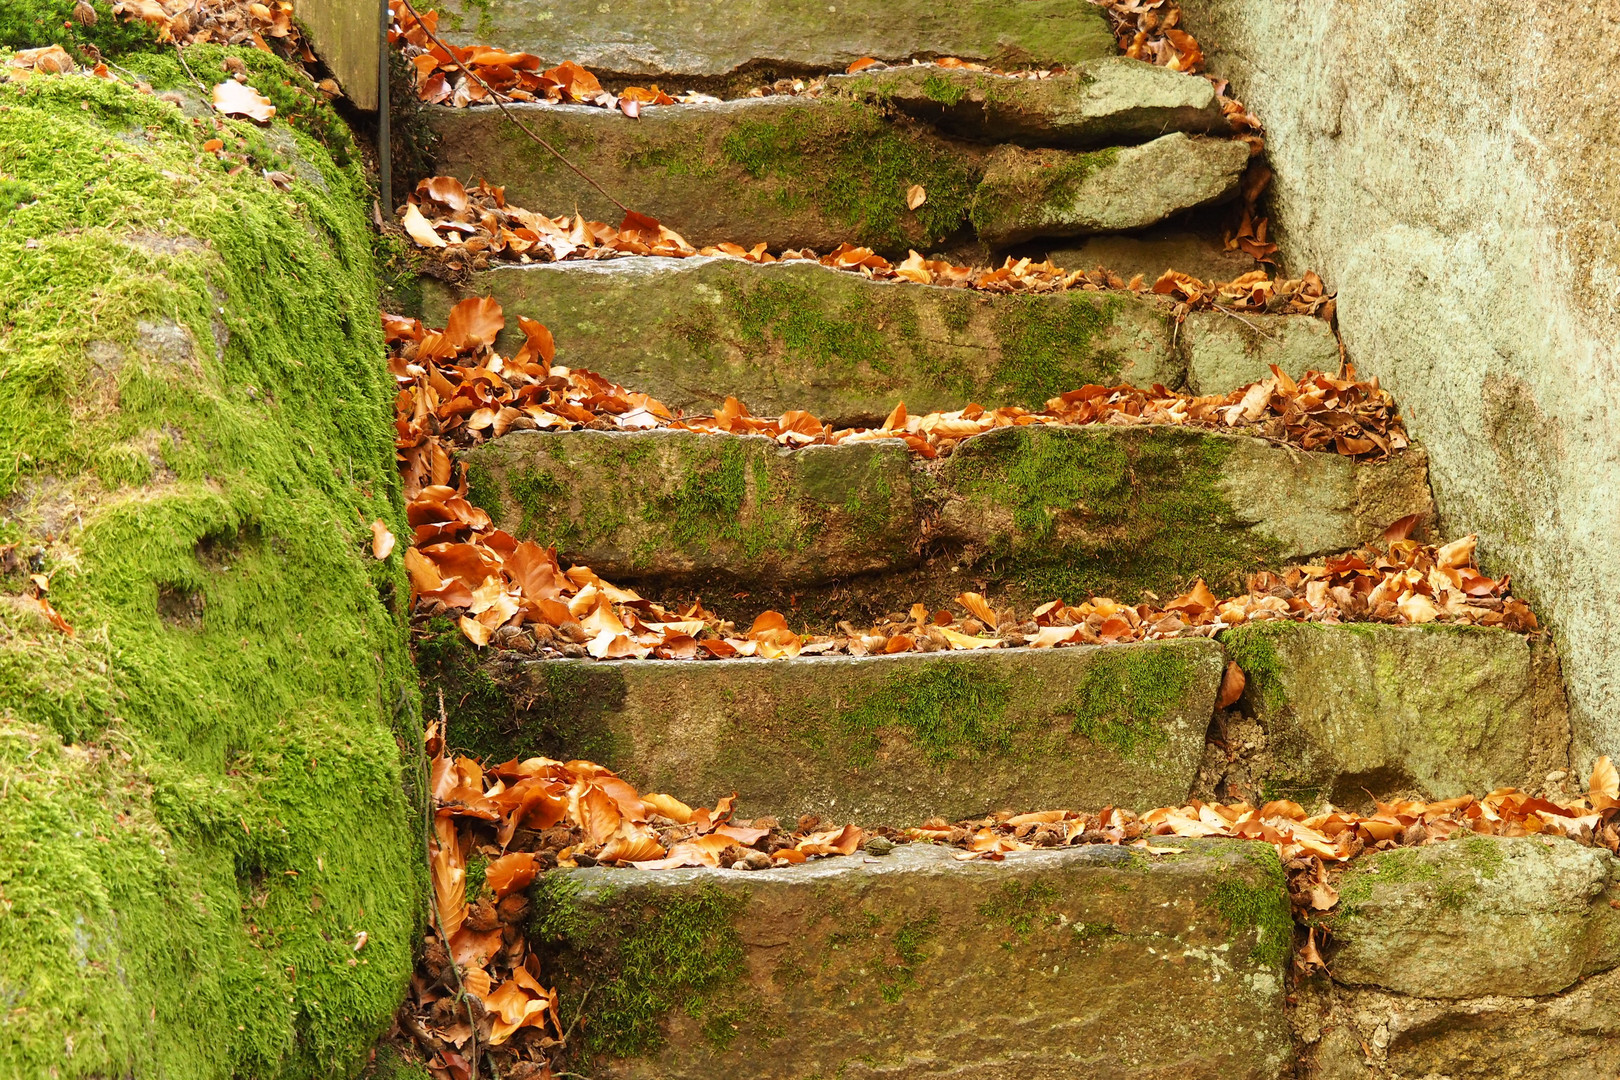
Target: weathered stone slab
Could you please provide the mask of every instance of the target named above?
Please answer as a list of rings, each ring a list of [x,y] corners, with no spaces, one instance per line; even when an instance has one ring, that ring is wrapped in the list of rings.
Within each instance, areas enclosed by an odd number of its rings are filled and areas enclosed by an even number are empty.
[[[825,94],[889,105],[951,133],[982,140],[1052,147],[1091,147],[1144,142],[1175,131],[1203,134],[1224,133],[1229,129],[1209,79],[1122,57],[1110,57],[1081,65],[1061,76],[1032,80],[929,65],[877,69],[828,79]]]
[[[1177,385],[1183,380],[1164,306],[1126,295],[1093,293],[1005,296],[905,283],[881,282],[807,262],[755,265],[732,259],[637,258],[500,268],[478,273],[462,292],[424,278],[424,317],[437,326],[462,295],[495,296],[507,312],[518,312],[549,325],[560,343],[559,362],[592,370],[688,412],[708,413],[734,394],[760,416],[805,408],[827,421],[877,424],[902,399],[913,413],[960,408],[971,401],[1039,407],[1046,399],[1091,382]],[[522,344],[514,319],[497,345],[509,356]]]
[[[1216,311],[1190,313],[1182,324],[1178,337],[1188,356],[1187,389],[1196,394],[1222,394],[1270,377],[1270,364],[1294,378],[1309,370],[1336,372],[1340,366],[1339,343],[1330,323],[1323,319],[1300,315],[1237,315]]]
[[[916,566],[920,539],[959,553],[967,564],[987,561],[1044,599],[1106,594],[1133,600],[1144,588],[1168,595],[1199,577],[1224,593],[1242,589],[1246,574],[1260,567],[1356,546],[1408,512],[1427,516],[1431,507],[1420,454],[1406,454],[1383,466],[1363,466],[1337,455],[1293,452],[1255,439],[1173,426],[1004,428],[969,440],[943,461],[927,462],[894,440],[785,450],[769,438],[675,432],[516,432],[466,452],[472,498],[512,535],[557,545],[560,555],[614,579],[709,580],[787,590]]]
[[[1223,652],[1212,640],[1191,638],[1128,645],[880,656],[684,662],[498,659],[484,662],[483,670],[515,708],[497,755],[590,757],[608,766],[642,790],[671,790],[695,804],[737,792],[746,811],[793,821],[806,812],[866,824],[918,824],[936,814],[955,820],[1003,809],[1178,805],[1188,797],[1224,667]]]
[[[511,106],[530,129],[553,144],[623,203],[654,217],[698,246],[769,241],[773,250],[808,247],[824,253],[847,241],[903,257],[909,247],[926,251],[968,226],[968,207],[983,170],[984,147],[943,138],[922,125],[890,119],[878,108],[865,102],[773,97],[644,109],[638,121],[599,107],[531,104]],[[511,202],[554,216],[581,211],[589,217],[618,222],[623,212],[494,109],[434,109],[422,113],[438,140],[432,152],[438,173],[485,178],[504,187]],[[906,190],[913,185],[924,186],[929,199],[915,211],[906,208]]]
[[[1300,453],[1252,438],[1146,424],[1135,428],[1104,426],[1000,429],[961,444],[939,469],[936,491],[940,504],[931,536],[965,545],[1011,566],[1033,594],[1076,599],[1096,592],[1132,600],[1145,588],[1167,595],[1199,576],[1218,592],[1241,591],[1247,574],[1263,566],[1353,547],[1378,535],[1389,522],[1409,513],[1433,517],[1422,452],[1403,454],[1383,465],[1365,466],[1335,455]]]
[[[1355,862],[1340,883],[1341,904],[1335,919],[1329,965],[1336,982],[1368,985],[1413,996],[1454,999],[1497,995],[1531,997],[1564,991],[1582,977],[1620,965],[1620,861],[1604,849],[1550,837],[1504,838],[1470,835],[1446,843],[1373,853]]]
[[[809,1080],[813,1077],[983,1076],[1011,1080],[1082,1076],[1118,1080],[1270,1080],[1284,1074],[1290,1053],[1281,979],[1292,932],[1281,871],[1270,849],[1229,841],[1176,841],[1183,854],[1149,859],[1109,846],[1014,854],[1003,863],[959,862],[949,848],[908,844],[881,858],[855,856],[772,870],[556,871],[541,880],[531,941],[559,982],[564,1016],[585,1000],[587,1057],[574,1066],[604,1078]]]
[[[1152,225],[1181,212],[1234,198],[1249,157],[1248,144],[1240,140],[1194,138],[1175,132],[1139,146],[1083,152],[1000,147],[992,154],[973,199],[971,219],[981,239],[994,247],[1039,238],[1128,231]]]
[[[1169,268],[1209,281],[1229,281],[1257,268],[1257,261],[1240,250],[1227,251],[1219,234],[1189,231],[1184,225],[1165,225],[1130,234],[1106,234],[1052,241],[1036,250],[1060,268],[1089,270],[1102,266],[1114,271],[1126,280],[1140,273],[1148,284],[1155,281]]]
[[[910,450],[899,440],[787,450],[766,436],[733,436],[652,429],[645,432],[516,432],[465,453],[475,499],[515,535],[555,544],[564,558],[592,566],[602,573],[685,577],[721,573],[740,580],[809,584],[912,564],[917,519]]]
[[[1542,1080],[1610,1080],[1620,1073],[1620,970],[1612,970],[1580,982],[1561,994],[1534,999],[1495,995],[1465,1000],[1420,999],[1367,989],[1333,988],[1329,1023],[1335,1025],[1322,1037],[1313,1062],[1300,1074],[1306,1080],[1380,1080],[1384,1077],[1445,1077],[1449,1080],[1500,1080],[1509,1076]]]
[[[813,0],[660,0],[620,6],[589,0],[562,0],[539,7],[530,0],[447,0],[441,7],[447,39],[456,44],[492,43],[537,54],[552,65],[571,59],[602,75],[711,79],[748,66],[818,73],[842,69],[865,55],[892,61],[917,56],[945,56],[1019,66],[1066,64],[1115,53],[1115,45],[1101,11],[1078,0],[971,0],[947,5],[924,0],[898,4],[885,0],[841,0],[835,6]]]
[[[1569,768],[1569,715],[1553,643],[1545,637],[1529,638],[1503,630],[1440,624],[1408,628],[1361,622],[1335,626],[1267,621],[1222,632],[1223,644],[1249,676],[1243,704],[1266,727],[1272,788],[1305,800],[1325,795],[1341,805],[1363,802],[1364,788],[1384,797],[1401,793],[1447,798],[1504,787],[1539,788],[1548,771]]]

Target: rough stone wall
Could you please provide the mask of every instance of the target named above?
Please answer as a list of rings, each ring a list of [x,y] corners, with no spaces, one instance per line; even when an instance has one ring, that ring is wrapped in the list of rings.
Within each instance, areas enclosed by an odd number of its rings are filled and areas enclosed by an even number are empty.
[[[1394,390],[1413,431],[1430,449],[1434,490],[1447,534],[1478,531],[1489,568],[1508,572],[1554,627],[1575,712],[1575,764],[1584,769],[1596,753],[1620,751],[1620,310],[1620,74],[1599,58],[1613,56],[1612,29],[1620,2],[1605,0],[1578,12],[1510,0],[1471,10],[1436,0],[1362,0],[1328,4],[1283,0],[1182,0],[1188,25],[1210,55],[1211,70],[1232,80],[1237,94],[1265,121],[1274,180],[1270,209],[1293,273],[1315,267],[1339,294],[1339,325],[1351,360]]]

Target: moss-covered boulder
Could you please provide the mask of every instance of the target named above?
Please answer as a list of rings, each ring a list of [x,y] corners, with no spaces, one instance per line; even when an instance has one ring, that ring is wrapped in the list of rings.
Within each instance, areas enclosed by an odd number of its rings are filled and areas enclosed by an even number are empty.
[[[414,746],[417,692],[404,641],[406,582],[397,557],[372,559],[370,522],[379,517],[404,532],[389,420],[394,387],[382,362],[366,188],[344,128],[309,85],[265,53],[240,49],[251,79],[296,126],[217,119],[171,55],[121,59],[159,86],[182,87],[184,106],[88,75],[0,83],[0,186],[27,192],[0,211],[0,788],[0,1076],[334,1077],[353,1074],[396,1007],[408,977],[419,908],[419,833],[402,790],[400,737]],[[199,77],[223,78],[221,50],[197,46],[185,55]],[[74,632],[52,626],[34,595],[48,578],[48,600]],[[225,140],[225,161],[203,149],[214,138]],[[287,192],[265,179],[264,170],[286,173]]]
[[[1241,140],[1198,138],[1174,132],[1139,146],[1088,151],[1030,150],[1012,146],[998,147],[984,167],[983,180],[973,195],[971,221],[981,240],[995,248],[1037,238],[1131,231],[1158,223],[1175,214],[1232,199],[1249,159],[1249,144]]]
[[[1061,75],[1036,80],[930,65],[882,68],[828,78],[825,93],[830,96],[856,98],[895,108],[950,133],[980,140],[1050,147],[1093,147],[1144,142],[1174,131],[1202,134],[1222,133],[1229,129],[1210,81],[1202,77],[1123,57],[1110,57],[1085,63]]]
[[[1178,338],[1187,358],[1187,389],[1194,394],[1223,394],[1270,377],[1272,365],[1295,379],[1308,370],[1335,372],[1340,368],[1339,342],[1329,321],[1305,315],[1273,315],[1209,311],[1189,313],[1181,323]]]
[[[463,295],[494,295],[506,309],[547,323],[559,340],[559,362],[590,369],[688,412],[708,413],[733,394],[761,416],[805,408],[825,420],[877,424],[902,399],[913,414],[962,408],[969,401],[1039,407],[1046,399],[1089,383],[1177,384],[1183,381],[1165,305],[1129,295],[1074,292],[1043,295],[999,295],[900,282],[881,282],[804,261],[759,265],[723,258],[634,258],[499,268],[478,274],[459,291],[424,278],[424,315],[436,326]],[[515,319],[498,345],[509,356],[522,344]]]
[[[695,245],[770,243],[772,250],[809,247],[824,253],[847,241],[903,257],[909,247],[927,251],[967,227],[969,205],[983,170],[984,147],[943,138],[925,126],[889,117],[877,106],[860,101],[775,97],[644,109],[638,121],[594,106],[512,105],[526,126],[584,167],[599,184],[625,204],[660,221]],[[616,223],[623,213],[583,179],[534,142],[498,110],[435,108],[423,114],[437,139],[432,156],[439,174],[482,177],[504,186],[509,201],[552,216],[582,213]],[[915,210],[907,209],[906,192],[921,184],[929,199]]]
[[[472,500],[512,535],[557,546],[561,555],[616,579],[724,583],[792,590],[947,561],[1018,582],[1030,593],[1076,600],[1096,593],[1134,599],[1145,589],[1168,595],[1199,576],[1226,594],[1243,589],[1246,574],[1269,564],[1355,547],[1407,513],[1427,518],[1432,511],[1421,452],[1372,467],[1332,454],[1294,452],[1253,438],[1166,426],[1006,427],[965,441],[946,459],[926,462],[895,439],[787,449],[766,437],[651,430],[640,432],[515,432],[465,452]]]
[[[476,669],[446,657],[439,663],[458,677],[445,688],[478,703],[478,712],[460,706],[450,725],[450,739],[501,756],[591,757],[645,790],[671,790],[695,804],[738,792],[746,812],[795,820],[804,812],[867,824],[917,824],[936,814],[955,819],[998,810],[1179,804],[1188,797],[1225,663],[1218,645],[1201,638],[1141,644],[952,654],[686,662],[529,660],[516,653],[485,660]],[[436,650],[471,647],[452,639],[435,645]]]
[[[1333,625],[1265,621],[1222,632],[1229,655],[1248,673],[1243,706],[1266,728],[1268,791],[1307,801],[1324,795],[1343,806],[1362,803],[1366,789],[1383,797],[1402,794],[1443,799],[1508,787],[1538,789],[1549,771],[1569,769],[1570,721],[1555,649],[1549,637],[1527,637],[1500,629],[1441,624],[1413,627],[1360,623]]]
[[[944,56],[991,61],[1004,66],[1052,66],[1113,54],[1116,46],[1101,11],[1077,0],[972,0],[946,5],[927,0],[845,0],[831,5],[818,0],[664,0],[619,7],[592,0],[561,0],[538,9],[530,0],[446,0],[442,7],[448,40],[460,45],[489,42],[534,53],[553,64],[571,59],[603,74],[671,79],[710,81],[737,71],[779,70],[792,73],[839,71],[863,56],[895,61],[915,56]]]
[[[1603,849],[1552,837],[1503,838],[1467,834],[1451,842],[1373,853],[1355,862],[1340,883],[1341,904],[1334,916],[1329,967],[1336,981],[1421,997],[1450,999],[1495,996],[1533,997],[1563,991],[1583,977],[1620,965],[1620,860]]]
[[[696,1080],[722,1076],[795,1080],[844,1075],[981,1075],[1013,1080],[1082,1075],[1137,1080],[1172,1076],[1192,1080],[1271,1080],[1283,1074],[1291,1051],[1282,980],[1293,933],[1282,872],[1271,847],[1231,841],[1176,840],[1177,854],[1150,856],[1106,846],[1010,855],[1003,863],[957,861],[951,848],[909,844],[882,858],[853,856],[770,870],[582,870],[553,872],[538,883],[531,941],[559,981],[565,1018],[583,1006],[587,1058],[577,1066],[599,1077]]]

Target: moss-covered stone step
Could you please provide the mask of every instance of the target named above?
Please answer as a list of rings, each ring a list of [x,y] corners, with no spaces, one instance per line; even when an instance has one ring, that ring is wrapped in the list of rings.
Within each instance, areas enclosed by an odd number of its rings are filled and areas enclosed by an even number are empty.
[[[889,118],[879,107],[860,101],[775,97],[644,109],[638,121],[594,106],[513,105],[525,125],[575,161],[586,163],[592,177],[626,205],[660,220],[697,246],[768,241],[774,249],[808,247],[824,253],[847,241],[902,256],[908,248],[928,250],[967,228],[969,203],[983,172],[984,147],[944,138],[922,124]],[[616,221],[623,214],[594,188],[527,137],[498,110],[434,108],[423,113],[438,140],[433,152],[437,172],[503,184],[509,201],[554,216],[580,211],[590,217]],[[907,208],[906,191],[913,185],[923,185],[929,199],[914,211]]]
[[[1223,650],[1209,639],[1188,638],[1149,643],[966,653],[686,662],[527,659],[518,654],[486,659],[445,688],[486,686],[508,704],[506,711],[480,716],[459,705],[450,717],[449,738],[501,756],[587,757],[613,769],[642,790],[673,790],[694,804],[737,793],[748,812],[795,820],[804,812],[866,824],[918,824],[936,814],[955,820],[1003,809],[1179,805],[1191,791],[1224,666]]]
[[[1036,81],[931,65],[875,69],[829,78],[824,93],[893,107],[950,133],[983,141],[1010,142],[1033,146],[1094,147],[1144,142],[1174,131],[1204,134],[1224,133],[1229,129],[1210,81],[1202,77],[1123,57],[1110,57],[1085,63],[1062,75]]]
[[[1268,621],[1222,632],[1221,641],[1248,675],[1243,705],[1266,730],[1265,794],[1308,802],[1325,795],[1338,805],[1364,804],[1367,790],[1384,797],[1404,793],[1429,798],[1448,798],[1506,788],[1539,789],[1548,773],[1570,768],[1570,719],[1553,641],[1490,628],[1437,624],[1407,628],[1362,622],[1335,626]]]
[[[514,105],[526,125],[575,161],[587,162],[591,176],[623,203],[660,220],[697,246],[768,241],[774,249],[808,247],[825,252],[848,240],[896,256],[968,237],[971,224],[993,246],[1030,238],[1136,229],[1233,195],[1249,150],[1244,142],[1168,134],[1142,146],[1084,152],[999,148],[943,137],[935,129],[866,101],[840,98],[769,97],[644,109],[639,121],[593,106]],[[423,113],[438,139],[432,155],[438,172],[502,184],[510,201],[553,216],[580,211],[616,221],[620,212],[601,193],[532,140],[499,110],[434,108]],[[927,200],[910,210],[906,193],[915,185],[925,189]]]
[[[899,440],[787,450],[766,436],[733,436],[652,429],[645,432],[517,432],[463,454],[476,499],[516,535],[557,545],[561,555],[609,575],[684,578],[724,575],[738,580],[810,584],[913,564],[919,516],[911,451]]]
[[[1132,231],[1156,224],[1176,214],[1233,199],[1250,156],[1249,145],[1243,140],[1200,138],[1174,132],[1139,146],[1087,151],[1031,150],[1013,146],[998,147],[985,165],[983,177],[974,194],[970,215],[979,239],[995,248],[1038,238]]]
[[[741,69],[797,74],[839,71],[863,56],[895,61],[915,56],[948,56],[1012,66],[1053,66],[1114,54],[1116,47],[1101,11],[1078,0],[968,0],[946,5],[927,0],[840,0],[835,5],[818,0],[657,0],[629,5],[607,5],[594,0],[560,0],[540,6],[531,0],[444,0],[442,28],[448,40],[459,45],[486,43],[537,54],[550,64],[573,60],[602,75],[675,79],[674,89],[715,80]]]
[[[1216,590],[1239,591],[1246,573],[1268,564],[1354,547],[1405,514],[1431,515],[1423,455],[1415,451],[1373,467],[1331,454],[1299,453],[1249,437],[1172,426],[1008,427],[968,440],[942,461],[926,462],[895,440],[787,450],[766,437],[675,432],[516,432],[465,452],[473,500],[514,536],[537,540],[615,580],[734,584],[787,591],[876,572],[931,566],[954,596],[964,568],[993,565],[996,579],[1021,582],[1041,600],[1104,593],[1134,600],[1144,588],[1169,596],[1201,576]]]
[[[1003,863],[959,862],[950,848],[906,844],[883,858],[853,856],[770,870],[576,870],[552,872],[538,883],[531,942],[559,983],[563,1016],[584,1005],[586,1058],[573,1066],[598,1077],[674,1080],[952,1075],[1024,1080],[1079,1076],[1143,1080],[1272,1080],[1283,1075],[1291,1053],[1282,979],[1293,933],[1282,872],[1270,847],[1231,841],[1176,840],[1177,855],[1152,856],[1104,846],[1011,855]]]
[[[1340,883],[1340,908],[1334,913],[1329,966],[1335,980],[1419,997],[1453,999],[1493,996],[1536,997],[1566,990],[1582,978],[1620,965],[1620,859],[1603,849],[1548,836],[1505,838],[1467,834],[1448,842],[1375,853],[1355,862]]]
[[[829,421],[877,424],[902,399],[914,414],[961,408],[970,401],[1038,407],[1048,398],[1089,383],[1180,384],[1186,363],[1174,352],[1166,305],[1128,295],[1076,291],[1043,295],[998,295],[901,282],[875,282],[857,274],[800,261],[759,266],[734,259],[697,257],[686,259],[643,258],[501,267],[479,273],[461,290],[424,278],[424,317],[441,326],[451,306],[466,295],[495,296],[506,311],[538,319],[551,328],[559,343],[559,362],[590,369],[688,412],[708,413],[734,394],[760,416],[804,408]],[[497,346],[510,356],[523,341],[513,318]]]

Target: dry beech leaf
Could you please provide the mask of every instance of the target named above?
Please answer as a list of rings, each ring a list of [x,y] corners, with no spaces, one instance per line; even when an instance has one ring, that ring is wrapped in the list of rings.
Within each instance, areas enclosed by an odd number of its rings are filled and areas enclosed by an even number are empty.
[[[379,560],[387,559],[395,547],[396,539],[380,518],[372,523],[371,529],[373,538],[372,545],[372,552],[374,557]]]
[[[927,200],[927,193],[922,185],[914,184],[909,187],[906,192],[906,204],[909,210],[915,210],[922,206]]]
[[[1240,666],[1234,661],[1229,661],[1222,676],[1216,707],[1223,709],[1232,706],[1240,700],[1246,685],[1246,677]]]
[[[1589,783],[1589,792],[1594,804],[1603,803],[1597,809],[1604,809],[1620,801],[1620,772],[1609,756],[1605,755],[1596,761]]]
[[[214,86],[212,94],[213,108],[226,116],[249,118],[257,122],[266,123],[276,115],[276,108],[270,101],[251,86],[228,79]]]
[[[431,248],[442,248],[447,246],[447,242],[440,237],[431,224],[421,213],[415,203],[409,203],[401,222],[405,230],[418,245]]]

